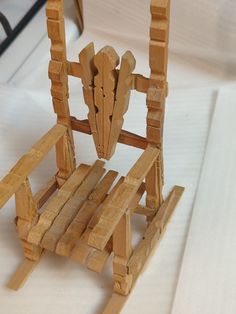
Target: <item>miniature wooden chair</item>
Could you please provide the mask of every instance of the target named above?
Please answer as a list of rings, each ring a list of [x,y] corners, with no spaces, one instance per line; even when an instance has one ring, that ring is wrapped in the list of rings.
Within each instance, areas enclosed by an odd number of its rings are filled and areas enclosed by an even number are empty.
[[[167,71],[169,20],[169,0],[151,0],[150,57],[151,76],[147,78],[133,73],[135,66],[135,58],[129,50],[122,56],[120,67],[118,71],[119,58],[114,49],[108,46],[96,53],[92,42],[79,53],[79,62],[71,62],[66,59],[65,32],[63,14],[63,0],[48,0],[46,11],[47,18],[48,35],[51,41],[51,60],[49,64],[49,77],[52,83],[51,92],[54,109],[57,116],[57,124],[23,156],[3,179],[0,184],[0,208],[15,194],[17,216],[16,221],[17,230],[24,250],[25,260],[7,285],[17,291],[37,264],[45,251],[51,251],[80,263],[97,272],[101,272],[111,254],[113,255],[114,292],[103,313],[119,313],[155,245],[161,238],[168,222],[183,192],[183,188],[176,186],[164,202],[162,195],[163,181],[162,138],[164,117],[165,99],[167,95]],[[120,178],[116,184],[112,187],[114,181],[118,174],[116,171],[108,171],[105,175],[104,161],[98,159],[92,166],[83,164],[76,166],[72,130],[92,135],[99,159],[110,159],[115,152],[117,142],[132,146],[145,150],[141,156],[126,176]],[[147,138],[122,130],[124,115],[128,108],[131,89],[147,94]],[[28,176],[55,145],[56,147],[56,160],[58,171],[43,189],[33,196]],[[79,120],[70,116],[68,100],[68,75],[81,78],[85,103],[89,109],[88,120]],[[131,243],[131,217],[135,214],[147,215],[147,228],[139,244],[133,249]],[[139,205],[140,200],[146,191],[146,206]],[[40,215],[37,210],[44,206]]]

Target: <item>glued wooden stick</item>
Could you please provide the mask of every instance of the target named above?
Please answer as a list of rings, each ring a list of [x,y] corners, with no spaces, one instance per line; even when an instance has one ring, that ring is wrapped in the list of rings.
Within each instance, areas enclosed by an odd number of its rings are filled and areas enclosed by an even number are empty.
[[[125,178],[121,177],[108,196],[107,196],[102,205],[95,213],[90,220],[85,230],[79,240],[77,240],[76,244],[71,254],[71,259],[82,264],[86,264],[87,259],[89,255],[93,252],[93,248],[88,245],[88,242],[89,236],[92,231],[94,227],[98,222],[103,213],[106,206],[124,180],[124,179]]]
[[[156,245],[160,240],[165,230],[166,226],[170,219],[184,191],[184,188],[176,186],[172,191],[167,199],[161,206],[159,210],[153,219],[146,231],[143,238],[138,245],[134,251],[128,263],[129,273],[132,274],[133,278],[137,278],[144,266],[148,258],[148,257],[152,255],[151,253],[154,249]]]
[[[15,195],[16,208],[16,212],[17,216],[31,223],[37,214],[37,211],[35,202],[33,198],[32,192],[28,178],[25,178],[27,179],[23,182],[18,190]]]
[[[67,61],[67,74],[75,77],[82,78],[83,72],[82,67],[80,63]]]
[[[118,80],[114,110],[112,117],[112,121],[110,129],[109,142],[106,158],[109,159],[114,153],[115,149],[121,130],[124,121],[123,117],[128,108],[130,96],[130,92],[132,85],[132,79],[133,79],[131,74],[135,67],[136,61],[133,55],[130,51],[127,51],[122,57]]]
[[[18,267],[16,271],[11,278],[7,285],[8,288],[16,291],[20,289],[25,283],[28,278],[31,274],[38,264],[40,260],[36,261],[32,261],[28,259],[25,259],[22,264]]]
[[[113,47],[107,46],[97,53],[94,58],[94,63],[99,73],[95,77],[94,84],[95,86],[94,91],[94,95],[95,105],[97,109],[96,116],[96,120],[98,132],[99,144],[99,151],[101,151],[101,157],[106,158],[109,141],[109,137],[111,128],[111,119],[113,112],[115,101],[115,91],[117,83],[117,73],[115,69],[119,62],[119,58]]]
[[[138,148],[143,150],[147,148],[148,143],[146,138],[135,134],[125,130],[121,130],[121,132],[118,139],[118,142],[127,145]],[[71,117],[72,128],[73,130],[87,134],[92,134],[91,131],[90,124],[89,126],[88,120],[79,120],[74,117]]]
[[[56,146],[56,152],[57,152],[56,156],[57,166],[59,170],[56,176],[58,180],[57,181],[59,185],[60,186],[61,186],[60,182],[60,178],[62,180],[62,184],[64,184],[65,180],[68,179],[75,169],[75,160],[74,156],[73,145],[70,141],[71,141],[71,138],[68,131],[57,143]]]
[[[109,171],[94,190],[86,201],[81,208],[57,244],[56,253],[63,256],[69,256],[76,242],[80,237],[96,210],[105,198],[107,193],[116,177],[118,173],[114,171]]]
[[[168,49],[169,35],[169,27],[170,5],[170,0],[151,0],[151,12],[152,18],[150,30],[150,52],[149,56],[151,72],[151,81],[156,82],[157,80],[159,85],[153,84],[162,88],[165,86],[167,74]]]
[[[48,37],[51,39],[51,60],[49,64],[48,74],[51,81],[51,92],[54,110],[57,115],[57,119],[59,123],[64,124],[67,128],[67,133],[56,147],[57,164],[59,171],[57,175],[59,185],[63,184],[75,169],[76,167],[73,136],[71,131],[70,118],[70,113],[68,101],[69,94],[68,87],[66,48],[64,16],[64,0],[48,0],[46,8]]]
[[[149,83],[149,88],[147,92],[147,105],[148,109],[147,120],[147,139],[150,145],[158,147],[161,151],[155,163],[146,178],[147,197],[146,202],[147,207],[157,210],[163,201],[162,193],[164,181],[163,156],[163,129],[165,110],[165,98],[168,93],[167,74],[168,54],[169,32],[170,0],[151,0],[151,14],[152,16],[150,29],[149,62],[151,73]],[[151,215],[148,220],[148,221],[152,219]]]
[[[158,148],[148,147],[130,171],[124,181],[119,187],[107,205],[98,223],[94,228],[90,235],[89,239],[88,244],[98,249],[103,250],[114,231],[121,218],[125,212],[141,184],[143,180],[149,171],[153,163],[159,154]]]
[[[128,299],[129,295],[128,296],[124,296],[117,293],[113,293],[106,306],[102,313],[103,314],[119,314],[123,308]]]
[[[31,260],[35,261],[39,259],[41,255],[42,249],[34,244],[30,244],[26,241],[28,234],[29,230],[34,226],[38,219],[37,210],[36,204],[33,198],[31,187],[28,178],[21,184],[21,185],[15,195],[16,207],[16,212],[17,216],[16,223],[17,231],[20,238],[24,253],[25,257]]]
[[[4,177],[0,183],[0,208],[7,202],[14,193],[18,190],[20,186],[31,173],[45,157],[46,155],[56,143],[66,132],[66,127],[62,125],[57,124],[33,146],[31,150],[18,161],[14,167],[10,170],[9,174]]]
[[[88,256],[86,261],[88,269],[100,273],[103,269],[113,249],[113,246],[111,242],[112,238],[108,243],[104,250],[105,251],[100,251],[89,248],[91,253]],[[145,184],[141,184],[141,186],[132,200],[130,204],[130,210],[131,212],[134,207],[136,207],[142,196],[145,190]],[[109,200],[114,192],[124,180],[124,178],[121,178],[114,189],[111,193],[107,198],[105,204],[102,205],[106,206],[106,204]],[[98,221],[102,214],[102,209],[99,214],[90,223],[90,228],[93,228]],[[93,229],[90,229],[90,233],[91,231]],[[88,235],[90,234],[89,232]]]
[[[162,235],[165,228],[182,194],[184,189],[180,187],[175,187],[172,192],[170,196],[167,200],[162,206],[162,210],[156,216],[151,223],[147,230],[145,234],[144,240],[141,241],[137,248],[134,252],[128,264],[129,269],[129,273],[133,276],[132,288],[133,288],[140,274],[140,273],[155,247],[157,242],[160,238],[159,233],[159,228],[161,228]],[[131,293],[125,296],[117,293],[113,293],[106,306],[102,313],[103,314],[119,314],[123,308]]]
[[[38,223],[31,229],[29,233],[28,240],[31,243],[38,245],[46,231],[48,230],[64,205],[75,192],[87,175],[89,171],[90,167],[86,165],[80,165],[76,170],[66,182],[60,189],[57,194],[49,203],[44,211],[40,216]]]
[[[135,209],[134,207],[134,213],[136,214],[143,215],[149,217],[147,216],[153,217],[155,215],[156,211],[155,209],[151,208],[149,208],[145,206],[138,205]]]
[[[130,203],[129,208],[124,214],[117,226],[112,236],[114,257],[113,263],[114,283],[114,291],[120,294],[125,295],[129,294],[132,286],[132,277],[128,273],[128,269],[127,267],[128,261],[132,252],[132,246],[131,223],[131,216],[133,212],[133,208],[137,208],[136,207],[143,195],[145,191],[145,185],[143,182],[140,187]]]
[[[77,213],[92,191],[101,178],[105,171],[103,167],[104,163],[99,161],[93,165],[90,170],[88,174],[82,183],[74,194],[67,202],[60,211],[49,230],[45,234],[41,241],[41,246],[46,249],[51,251],[55,251],[58,242],[74,218]]]
[[[95,54],[94,45],[93,43],[90,43],[81,51],[79,55],[79,59],[82,69],[82,75],[83,93],[85,102],[88,107],[89,111],[88,112],[88,119],[90,127],[94,142],[97,152],[99,159],[101,155],[99,148],[98,132],[96,122],[96,113],[94,101],[94,90],[93,92],[94,84],[94,76],[96,75],[97,71],[94,65],[94,58]]]
[[[112,250],[111,246],[110,248],[105,248],[105,250],[103,251],[99,251],[94,249],[92,253],[91,252],[87,259],[87,268],[97,273],[101,273],[104,268],[107,261],[111,254]]]

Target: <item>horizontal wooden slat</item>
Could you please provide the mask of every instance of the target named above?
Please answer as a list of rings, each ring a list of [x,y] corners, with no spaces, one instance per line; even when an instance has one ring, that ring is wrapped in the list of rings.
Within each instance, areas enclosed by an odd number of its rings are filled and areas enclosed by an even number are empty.
[[[130,203],[153,164],[159,154],[159,149],[149,146],[145,151],[138,160],[128,174],[124,181],[119,187],[116,192],[108,203],[101,216],[98,223],[94,228],[89,237],[88,244],[98,249],[103,250],[114,231],[124,213],[129,206]]]
[[[94,227],[98,222],[103,213],[104,209],[117,190],[124,180],[124,177],[121,177],[117,183],[113,188],[108,196],[107,196],[102,205],[91,218],[86,228],[86,229],[82,235],[79,240],[77,240],[76,244],[71,254],[70,258],[74,261],[78,262],[85,265],[88,260],[88,264],[89,262],[89,256],[93,259],[93,255],[94,249],[87,244],[89,236],[91,232]],[[105,256],[103,256],[103,261],[101,258],[100,261],[100,265],[96,264],[96,268],[101,270],[103,268],[105,261],[106,263]],[[109,251],[105,249],[104,251],[99,251],[102,252],[107,252],[104,254],[108,257],[106,253]],[[91,268],[92,268],[91,264],[87,266]],[[94,267],[93,270],[95,271]],[[106,248],[109,249],[109,247]]]
[[[148,89],[150,86],[150,79],[143,76],[139,74],[134,74],[132,75],[133,79],[133,88],[131,89],[138,91],[138,92],[147,93]]]
[[[0,183],[0,209],[9,199],[17,190],[20,186],[30,174],[44,158],[45,156],[58,141],[66,132],[67,128],[63,125],[57,124],[45,135],[34,145],[33,145],[31,150],[20,159],[14,167],[10,170],[9,174],[4,177]]]
[[[58,242],[80,209],[83,204],[87,199],[103,175],[105,171],[104,167],[103,169],[104,162],[98,160],[91,168],[88,174],[84,180],[78,188],[74,194],[67,202],[60,211],[60,212],[53,222],[52,226],[45,234],[41,242],[41,246],[46,249],[51,251],[55,251]]]
[[[67,74],[75,77],[81,78],[82,76],[82,67],[80,63],[67,61]]]
[[[40,216],[38,223],[29,231],[28,241],[37,245],[39,244],[42,238],[45,233],[50,227],[56,217],[59,213],[61,209],[71,196],[72,196],[88,174],[90,167],[86,165],[80,165],[74,172],[57,193],[55,197],[47,204],[46,208]]]
[[[100,182],[91,194],[78,213],[57,244],[56,253],[63,256],[69,256],[76,242],[80,237],[83,232],[86,228],[90,220],[94,213],[106,196],[106,195],[114,181],[118,173],[114,171],[109,171]]]
[[[121,133],[118,140],[119,143],[123,144],[142,149],[146,149],[146,148],[148,144],[146,138],[127,131],[125,130],[121,130]],[[92,134],[88,120],[79,120],[74,117],[71,117],[71,125],[73,130],[76,131],[91,135]]]
[[[96,250],[94,249],[90,254],[87,259],[87,268],[98,273],[100,273],[103,269],[112,251],[112,244],[110,240],[103,251]],[[142,183],[140,187],[130,203],[130,210],[132,211],[133,208],[137,206],[138,203],[142,197],[145,191],[145,183]],[[114,245],[113,243],[113,247],[114,249]],[[122,180],[123,182],[123,177]],[[121,185],[121,180],[120,183]]]
[[[134,147],[139,148],[145,150],[147,147],[148,143],[146,138],[135,134],[125,130],[122,130],[119,137],[118,141],[119,143]]]
[[[150,208],[149,208],[145,206],[138,205],[135,209],[134,207],[134,213],[142,215],[149,217],[151,217],[156,213],[156,209]]]

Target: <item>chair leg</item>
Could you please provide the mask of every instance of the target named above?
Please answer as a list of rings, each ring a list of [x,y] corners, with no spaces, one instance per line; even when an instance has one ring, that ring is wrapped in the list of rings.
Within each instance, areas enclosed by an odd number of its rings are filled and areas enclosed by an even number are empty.
[[[150,223],[155,215],[157,211],[163,202],[163,197],[162,193],[163,187],[163,182],[162,171],[163,173],[162,166],[162,159],[160,155],[153,165],[146,178],[146,189],[147,193],[146,200],[146,206],[151,209],[153,209],[153,215],[147,217],[147,222]]]
[[[129,209],[123,216],[118,225],[113,235],[113,245],[114,259],[113,263],[114,283],[114,292],[118,293],[122,295],[128,295],[131,289],[132,285],[132,277],[128,273],[127,263],[132,253],[131,240],[131,212]]]
[[[42,250],[40,247],[30,243],[28,243],[27,239],[28,233],[31,227],[37,222],[38,218],[37,210],[37,206],[33,196],[29,180],[27,177],[18,190],[15,195],[16,209],[17,218],[15,219],[18,234],[22,245],[25,257],[29,259],[34,261],[39,260],[40,256],[41,256]]]
[[[122,264],[122,259],[115,257],[113,267],[115,264],[115,270],[117,273],[117,269],[121,274],[127,274],[131,280],[131,284],[130,289],[127,295],[124,293],[118,292],[114,292],[108,302],[102,314],[119,314],[129,297],[135,284],[141,273],[148,261],[157,245],[161,240],[164,234],[167,225],[185,189],[176,185],[168,197],[159,208],[157,213],[152,220],[147,229],[142,239],[137,246],[133,252],[127,263]],[[123,276],[124,279],[128,277]]]

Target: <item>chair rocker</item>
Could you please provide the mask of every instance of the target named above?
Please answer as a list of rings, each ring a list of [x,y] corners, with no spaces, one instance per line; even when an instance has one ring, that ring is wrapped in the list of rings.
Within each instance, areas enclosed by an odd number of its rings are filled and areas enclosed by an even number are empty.
[[[20,288],[47,250],[62,256],[66,256],[98,273],[102,271],[110,255],[113,259],[114,291],[103,313],[112,314],[120,312],[144,266],[148,258],[161,238],[184,189],[176,185],[165,201],[162,196],[163,182],[163,130],[165,101],[167,94],[167,75],[169,16],[169,0],[151,0],[150,57],[151,74],[149,78],[133,73],[135,66],[135,58],[129,50],[122,56],[120,66],[118,71],[119,58],[114,49],[108,46],[96,53],[92,42],[80,52],[78,62],[67,61],[66,52],[63,0],[48,0],[46,10],[48,34],[51,41],[51,60],[49,64],[49,77],[51,81],[51,92],[54,109],[58,123],[36,143],[28,153],[21,158],[0,183],[0,208],[15,194],[16,208],[16,228],[22,244],[25,259],[10,280],[8,287],[16,290]],[[131,89],[147,94],[147,136],[142,137],[122,129],[125,114],[128,108]],[[115,171],[106,172],[104,159],[109,160],[115,153],[117,142],[145,150],[125,178],[121,177],[114,186],[114,181],[119,174]],[[54,146],[56,150],[56,160],[58,171],[42,190],[33,196],[28,177]],[[73,137],[73,130],[92,135],[99,159],[92,165],[83,164],[76,166]],[[89,111],[87,120],[80,120],[70,115],[68,100],[68,75],[80,78],[82,82],[84,99]],[[131,217],[136,214],[147,216],[147,228],[138,245],[132,249],[131,240]],[[146,192],[146,207],[138,204]],[[43,207],[43,211],[40,215],[38,210]]]

